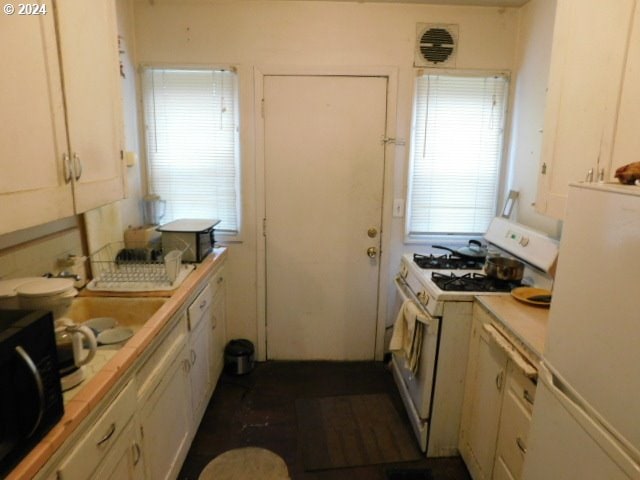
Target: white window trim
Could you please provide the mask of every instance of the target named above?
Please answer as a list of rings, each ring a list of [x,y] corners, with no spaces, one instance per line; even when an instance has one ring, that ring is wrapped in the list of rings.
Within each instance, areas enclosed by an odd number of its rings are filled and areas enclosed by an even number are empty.
[[[511,119],[511,105],[513,84],[510,71],[504,70],[484,70],[462,69],[432,68],[414,68],[412,101],[415,99],[418,78],[424,74],[437,75],[450,75],[483,77],[488,76],[503,76],[508,80],[507,99],[506,97],[504,116],[505,116],[503,142],[501,153],[495,216],[501,211],[500,203],[504,196],[505,179],[508,174],[508,154]],[[413,155],[411,148],[411,136],[413,132],[413,127],[415,111],[415,107],[412,102],[410,126],[410,140],[406,143],[410,146],[407,150],[406,165],[404,178],[405,194],[405,210],[403,226],[403,244],[408,245],[423,245],[442,244],[456,248],[468,245],[468,240],[473,239],[481,241],[484,235],[461,234],[410,234],[409,222],[410,218],[409,210],[411,190],[411,182]]]
[[[234,244],[243,243],[246,229],[244,224],[245,218],[243,207],[244,192],[243,187],[243,169],[242,100],[242,85],[241,70],[239,64],[205,64],[150,62],[139,63],[137,69],[138,77],[139,105],[139,136],[141,143],[139,149],[144,161],[141,162],[141,184],[144,195],[149,194],[149,178],[147,153],[148,149],[145,131],[145,121],[143,91],[143,81],[144,70],[149,68],[154,69],[214,70],[231,70],[237,75],[237,86],[236,109],[238,117],[238,156],[236,182],[237,231],[235,234],[216,230],[215,235],[216,242]]]

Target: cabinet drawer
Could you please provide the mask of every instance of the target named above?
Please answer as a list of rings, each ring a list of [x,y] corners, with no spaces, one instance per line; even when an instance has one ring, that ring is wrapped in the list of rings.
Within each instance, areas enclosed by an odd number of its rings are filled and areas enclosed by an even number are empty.
[[[161,343],[136,374],[136,380],[139,399],[143,399],[149,396],[158,385],[164,373],[168,370],[169,366],[186,343],[187,331],[186,320],[186,316],[184,313],[178,322],[161,342]]]
[[[212,302],[212,287],[208,283],[205,288],[200,293],[192,303],[188,309],[189,321],[190,330],[194,330],[201,319],[206,317],[206,312],[210,309]]]
[[[212,277],[208,284],[212,287],[211,296],[215,296],[222,285],[223,286],[225,279],[225,271],[224,267],[220,267]]]
[[[118,438],[129,421],[133,416],[136,406],[135,386],[133,382],[129,382],[87,434],[78,441],[76,447],[68,457],[63,462],[58,472],[58,479],[63,480],[70,480],[91,478],[93,472]]]
[[[527,446],[527,442],[530,425],[531,415],[520,399],[516,397],[517,392],[511,389],[508,389],[504,398],[497,449],[497,461],[502,460],[507,468],[514,478],[520,478],[521,473]]]
[[[509,370],[507,380],[507,386],[508,390],[513,392],[514,396],[520,401],[529,414],[531,415],[535,398],[536,384],[529,378],[515,365],[512,362],[509,366]]]

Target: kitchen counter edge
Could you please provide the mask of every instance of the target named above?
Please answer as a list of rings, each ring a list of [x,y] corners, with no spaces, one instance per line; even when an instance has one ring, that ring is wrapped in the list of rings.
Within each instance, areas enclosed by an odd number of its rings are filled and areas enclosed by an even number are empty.
[[[32,478],[40,471],[63,444],[95,409],[143,353],[153,340],[193,294],[204,279],[223,263],[227,256],[227,247],[218,247],[196,267],[194,271],[187,277],[182,285],[176,289],[162,306],[146,321],[144,327],[139,330],[97,374],[86,383],[73,399],[66,403],[64,416],[52,429],[9,474],[6,480],[17,480]],[[137,292],[133,294],[120,295],[116,293],[108,296],[119,297],[141,297],[158,296],[153,292]],[[87,292],[81,296],[94,296]],[[165,292],[162,296],[167,296]]]
[[[522,342],[537,358],[541,360],[546,342],[547,328],[549,313],[549,309],[536,306],[530,306],[516,300],[510,295],[477,295],[476,299],[506,330]]]

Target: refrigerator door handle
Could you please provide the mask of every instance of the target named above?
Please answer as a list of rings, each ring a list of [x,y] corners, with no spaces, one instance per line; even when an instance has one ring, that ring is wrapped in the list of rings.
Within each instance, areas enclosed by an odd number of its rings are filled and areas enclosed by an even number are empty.
[[[539,378],[549,389],[552,394],[564,408],[593,439],[600,438],[599,445],[615,462],[623,468],[630,479],[640,480],[640,454],[629,442],[607,425],[599,415],[574,391],[564,383],[560,377],[552,373],[548,366],[542,363],[539,368]],[[536,412],[534,406],[534,417]]]

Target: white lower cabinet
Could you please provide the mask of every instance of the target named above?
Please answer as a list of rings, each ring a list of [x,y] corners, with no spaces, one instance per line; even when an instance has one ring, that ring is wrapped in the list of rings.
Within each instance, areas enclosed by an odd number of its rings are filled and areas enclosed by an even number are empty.
[[[460,437],[460,450],[470,472],[475,480],[491,479],[495,456],[500,414],[502,406],[502,397],[507,361],[507,357],[502,350],[492,343],[490,337],[482,328],[482,324],[474,319],[468,367]]]
[[[506,352],[484,326],[492,324],[488,314],[478,307],[474,307],[474,318],[471,338],[459,442],[460,452],[474,480],[514,480],[520,478],[524,457],[535,392],[535,384],[522,370],[523,363],[532,367],[517,351]]]
[[[226,340],[226,285],[225,272],[224,268],[220,268],[217,274],[212,277],[210,284],[213,290],[213,300],[211,312],[210,359],[210,366],[212,375],[213,387],[222,372],[224,364],[224,351]]]
[[[208,283],[188,309],[189,323],[189,372],[194,429],[195,432],[207,405],[211,389],[211,374],[209,356],[210,345],[212,296],[211,288]]]
[[[94,478],[96,470],[100,468],[106,458],[113,452],[113,448],[118,446],[123,434],[134,415],[136,406],[135,383],[130,381],[102,414],[89,431],[81,437],[74,449],[63,461],[57,471],[57,479],[62,480],[70,480]]]
[[[175,324],[138,371],[136,375],[138,407],[138,414],[146,474],[146,478],[155,479],[176,478],[188,450],[192,424],[191,417],[191,400],[189,382],[189,374],[187,317],[182,313]]]
[[[185,346],[179,352],[140,411],[140,419],[142,439],[147,478],[156,480],[176,478],[188,451],[191,429],[191,401],[189,393],[188,363]]]
[[[527,443],[536,385],[521,372],[513,363],[509,362],[507,372],[507,386],[504,396],[500,420],[500,427],[498,435],[498,442],[496,448],[496,464],[500,463],[510,473],[513,478],[521,478],[522,468],[527,447]]]
[[[134,421],[132,420],[127,425],[121,435],[111,448],[109,453],[102,462],[101,466],[98,469],[92,476],[92,480],[141,480],[145,478],[144,467],[141,444],[136,434],[137,429]]]
[[[86,431],[62,452],[57,454],[63,459],[53,458],[37,476],[37,480],[134,479],[160,480],[177,478],[222,369],[225,338],[225,293],[223,271],[221,266],[201,283],[201,288],[193,300],[180,308],[132,368],[126,384],[113,398],[104,400],[99,414],[81,427]]]

